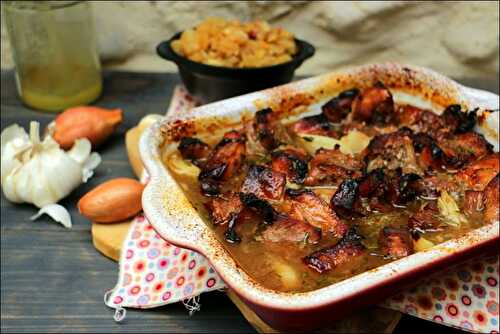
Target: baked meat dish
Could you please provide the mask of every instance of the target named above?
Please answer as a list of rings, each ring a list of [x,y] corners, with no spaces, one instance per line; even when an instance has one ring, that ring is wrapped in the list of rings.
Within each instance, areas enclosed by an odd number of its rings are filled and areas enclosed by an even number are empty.
[[[482,135],[473,130],[480,119],[476,110],[463,110],[460,105],[450,105],[440,114],[412,106],[395,103],[391,91],[380,82],[364,90],[354,88],[344,91],[324,104],[319,114],[300,118],[283,118],[269,107],[258,111],[252,118],[226,131],[222,136],[182,137],[176,150],[165,158],[165,163],[196,209],[202,214],[240,266],[262,286],[281,291],[302,292],[320,288],[463,235],[469,231],[499,221],[499,155]]]

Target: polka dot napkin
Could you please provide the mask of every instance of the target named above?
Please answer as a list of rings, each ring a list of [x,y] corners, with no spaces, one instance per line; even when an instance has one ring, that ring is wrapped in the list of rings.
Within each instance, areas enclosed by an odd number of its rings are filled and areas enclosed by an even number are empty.
[[[105,295],[105,304],[115,309],[115,320],[120,321],[125,317],[124,307],[143,308],[150,308],[181,301],[192,312],[199,308],[197,298],[201,293],[224,288],[224,283],[203,256],[195,252],[172,245],[159,236],[144,216],[140,215],[134,219],[127,237],[123,245],[120,263],[119,279],[114,289]],[[499,333],[499,294],[498,290],[499,272],[499,259],[498,255],[479,258],[424,280],[416,287],[402,292],[380,304],[380,306],[400,311],[424,319],[473,332],[488,333]],[[172,114],[181,113],[186,114],[197,104],[182,87],[176,87],[169,111]],[[147,183],[147,175],[141,180]]]
[[[122,248],[120,263],[120,272],[118,282],[115,288],[105,296],[105,303],[118,311],[115,315],[117,321],[121,320],[125,315],[123,307],[150,308],[180,301],[184,301],[190,310],[196,310],[198,306],[197,300],[191,298],[198,296],[202,293],[225,287],[223,282],[210,266],[206,258],[195,252],[177,247],[162,239],[143,215],[139,215],[133,221],[130,229]]]
[[[499,293],[498,289],[499,269],[499,261],[497,256],[479,258],[454,268],[446,272],[435,275],[431,278],[424,280],[416,287],[405,291],[383,302],[380,306],[386,307],[421,318],[466,330],[483,333],[498,333],[499,327]]]

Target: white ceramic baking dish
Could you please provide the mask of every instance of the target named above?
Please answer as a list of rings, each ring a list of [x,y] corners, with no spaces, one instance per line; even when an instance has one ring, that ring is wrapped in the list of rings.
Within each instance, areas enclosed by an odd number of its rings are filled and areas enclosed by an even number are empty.
[[[352,87],[365,88],[380,80],[390,89],[396,102],[402,102],[429,109],[439,113],[448,105],[458,103],[467,109],[479,107],[481,114],[485,109],[499,109],[499,95],[465,87],[433,71],[422,68],[391,63],[385,63],[357,67],[328,74],[206,105],[195,109],[181,118],[168,116],[148,129],[142,137],[140,145],[141,155],[150,178],[142,199],[145,214],[161,236],[173,244],[194,250],[206,256],[228,286],[236,292],[260,317],[274,328],[282,330],[306,330],[322,326],[360,307],[376,303],[404,286],[418,282],[419,278],[480,253],[492,249],[498,253],[499,222],[476,229],[459,238],[445,242],[425,251],[420,252],[320,289],[302,293],[286,293],[267,289],[252,279],[233,259],[211,229],[197,213],[160,159],[164,150],[175,145],[180,136],[207,131],[216,131],[223,124],[231,123],[235,124],[260,108],[270,106],[286,114],[318,113],[321,104],[341,91]],[[485,135],[498,152],[498,111],[487,115],[477,130]]]

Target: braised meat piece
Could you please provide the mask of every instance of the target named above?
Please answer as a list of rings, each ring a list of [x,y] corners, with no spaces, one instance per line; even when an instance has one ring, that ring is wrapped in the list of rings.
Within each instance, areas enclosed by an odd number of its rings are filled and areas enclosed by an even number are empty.
[[[484,190],[488,184],[500,171],[500,156],[498,152],[487,155],[480,159],[472,162],[465,166],[457,175],[458,180],[468,188],[473,190],[480,191]]]
[[[418,194],[415,183],[420,179],[420,176],[416,174],[402,174],[401,169],[398,169],[386,176],[386,190],[384,196],[385,200],[390,203],[394,205],[403,205],[413,200]]]
[[[400,105],[395,110],[395,118],[397,124],[403,127],[409,127],[409,128],[419,120],[423,111],[422,109],[417,108],[410,105]]]
[[[444,126],[450,129],[452,133],[463,133],[471,131],[474,127],[476,123],[477,119],[477,110],[468,111],[462,111],[460,105],[455,104],[447,107],[441,116],[443,120]]]
[[[317,244],[321,238],[321,230],[303,221],[296,219],[284,214],[278,214],[276,217],[272,225],[267,227],[262,233],[262,236],[265,241],[276,242],[292,242],[296,243],[300,242],[310,244]]]
[[[366,254],[366,248],[361,242],[363,237],[359,234],[356,226],[352,226],[347,232],[341,240],[337,244],[317,251],[305,257],[303,260],[306,265],[320,273],[326,272],[362,256],[362,255]]]
[[[228,225],[224,234],[226,241],[232,243],[237,243],[241,241],[241,239],[236,232],[236,225],[243,217],[243,212],[244,208],[237,193],[231,192],[212,199],[205,205],[210,216],[211,220],[214,225]]]
[[[209,156],[206,162],[203,166],[198,178],[200,182],[202,194],[209,196],[214,196],[220,193],[220,182],[227,180],[236,174],[242,163],[245,155],[245,137],[236,131],[230,131],[224,135],[223,139],[219,142]]]
[[[332,207],[341,217],[346,218],[353,218],[358,216],[362,213],[361,204],[359,196],[359,182],[353,179],[345,179],[339,186],[337,190],[333,196],[330,203]]]
[[[286,200],[291,203],[291,210],[290,215],[294,218],[304,221],[322,230],[323,234],[330,233],[337,237],[342,237],[347,230],[347,226],[339,220],[336,214],[322,198],[318,197],[312,190],[298,190],[288,189],[286,193]]]
[[[375,169],[357,181],[359,182],[358,191],[360,197],[368,199],[368,204],[370,211],[377,212],[381,212],[385,213],[393,210],[394,208],[391,204],[387,202],[385,194],[387,191],[387,182],[385,174],[382,169]]]
[[[323,113],[330,122],[337,123],[341,122],[351,111],[351,106],[354,99],[359,93],[359,89],[356,88],[348,90],[342,92],[337,96],[325,103],[321,108]]]
[[[386,176],[382,169],[376,169],[357,180],[351,179],[346,179],[340,184],[331,200],[331,205],[338,214],[344,218],[354,218],[366,215],[371,211],[380,212],[390,212],[393,208],[392,204],[400,203],[409,200],[411,192],[408,185],[409,180],[406,179],[406,185],[403,181],[400,174],[392,173]],[[366,200],[367,207],[363,205],[362,198]]]
[[[392,95],[388,89],[380,82],[373,87],[366,89],[356,96],[352,103],[352,116],[354,121],[363,121],[367,123],[384,124],[390,123],[395,116],[394,109],[394,104]]]
[[[382,213],[387,213],[392,211],[396,208],[391,204],[389,203],[382,197],[370,197],[368,201],[368,205],[369,209],[371,212]]]
[[[419,109],[411,106],[405,106],[398,108],[396,113],[398,122],[401,126],[405,126],[410,128],[416,132],[429,134],[433,138],[440,138],[445,137],[450,134],[454,134],[464,133],[470,131],[474,128],[477,119],[476,110],[468,112],[462,111],[460,105],[449,105],[441,115],[438,115],[431,111]]]
[[[200,187],[201,193],[205,196],[216,196],[220,194],[221,188],[222,176],[226,168],[226,165],[221,165],[215,168],[203,171],[201,171],[198,177],[200,183]]]
[[[441,132],[444,130],[445,124],[443,118],[439,115],[433,112],[428,110],[424,110],[410,106],[406,106],[398,108],[397,113],[397,121],[400,126],[407,127],[416,133],[424,133],[429,135],[434,138],[438,136],[442,136]],[[450,133],[446,129],[443,133]]]
[[[367,163],[367,171],[369,172],[378,168],[384,168],[392,170],[399,168],[402,168],[405,174],[414,173],[419,175],[423,175],[423,172],[417,162],[412,139],[413,132],[408,128],[401,128],[394,132],[377,136],[372,139],[365,151],[365,160]]]
[[[338,149],[319,149],[310,163],[309,174],[305,180],[304,184],[308,186],[330,184],[336,185],[346,178],[357,178],[363,176],[361,171],[364,167],[363,162],[354,158],[352,155],[344,154]]]
[[[368,152],[368,158],[382,154],[387,148],[396,147],[403,141],[408,139],[411,141],[413,135],[413,131],[407,127],[403,127],[395,131],[390,133],[379,135],[373,138],[367,148]]]
[[[224,225],[228,223],[233,217],[239,215],[243,207],[238,194],[232,192],[222,196],[211,199],[207,204],[207,210],[210,214],[211,220],[215,225]]]
[[[484,192],[482,191],[467,190],[465,192],[463,204],[463,209],[464,213],[468,216],[474,215],[476,213],[483,211],[484,207]]]
[[[433,170],[441,170],[445,168],[447,164],[453,165],[455,160],[448,158],[437,144],[433,143],[429,146],[424,147],[419,157],[420,166],[426,171]]]
[[[339,214],[344,217],[360,214],[365,214],[365,210],[361,204],[360,198],[367,198],[371,211],[386,212],[390,211],[393,205],[403,205],[412,200],[418,195],[415,183],[421,177],[415,174],[403,174],[401,169],[397,169],[393,171],[389,170],[376,169],[357,180],[346,180],[341,184],[332,198],[332,205]]]
[[[413,253],[413,241],[411,235],[407,229],[398,227],[386,226],[381,229],[378,242],[381,250],[383,254],[389,257],[394,258],[398,258],[405,257]]]
[[[415,152],[420,154],[425,147],[430,147],[433,145],[437,145],[436,141],[429,135],[426,133],[421,132],[417,133],[413,133],[411,137]]]
[[[183,137],[180,142],[178,146],[178,150],[180,151],[181,155],[184,159],[191,160],[195,163],[200,160],[207,158],[210,152],[210,147],[205,143],[198,138],[190,137]]]
[[[492,145],[488,143],[482,135],[475,132],[465,132],[452,137],[444,139],[438,142],[441,148],[447,156],[453,159],[454,166],[458,167],[493,152]]]
[[[235,130],[232,130],[227,132],[223,135],[223,139],[218,144],[218,145],[222,145],[226,142],[224,141],[237,141],[235,142],[241,141],[245,141],[245,136],[239,132]]]
[[[442,230],[440,220],[438,219],[439,211],[435,202],[430,202],[425,204],[415,213],[409,217],[408,222],[408,227],[411,232],[421,232],[419,233],[428,232],[433,232]]]
[[[304,180],[307,175],[308,169],[307,156],[303,150],[293,148],[289,148],[283,150],[275,151],[271,154],[272,162],[271,168],[275,171],[286,175],[289,181],[299,184],[303,184]]]
[[[294,123],[291,127],[291,131],[298,135],[303,135],[305,134],[326,136],[335,138],[339,137],[333,125],[329,121],[327,117],[323,113],[318,115],[305,117]]]
[[[271,108],[267,108],[256,112],[253,125],[257,138],[265,149],[271,150],[279,146],[279,141],[275,138],[274,129],[276,121],[273,113]]]
[[[407,127],[411,128],[413,124],[417,123],[421,118],[421,116],[424,110],[410,105],[400,105],[395,108],[395,119],[397,124],[402,127]]]
[[[415,152],[420,153],[419,158],[419,163],[421,167],[424,171],[433,170],[440,170],[444,168],[448,165],[452,165],[454,161],[451,157],[446,156],[442,149],[438,145],[437,143],[432,137],[425,133],[418,133],[412,136],[413,144]]]
[[[499,196],[500,178],[500,174],[497,174],[490,182],[484,191],[484,222],[491,224],[495,222],[499,221]]]
[[[264,223],[269,225],[273,223],[278,214],[272,206],[265,200],[259,198],[255,195],[251,193],[240,193],[239,197],[242,203],[245,207],[249,209],[262,219]]]
[[[427,176],[412,182],[411,186],[418,196],[420,196],[426,199],[435,199],[440,196],[441,190],[451,191],[456,190],[458,186],[455,179],[451,178],[452,177],[441,175],[443,176]]]
[[[385,175],[383,169],[373,169],[370,173],[366,174],[363,178],[360,179],[359,184],[358,190],[361,197],[375,197],[382,196],[385,191]]]
[[[436,138],[444,135],[450,131],[446,129],[446,124],[442,117],[431,111],[427,110],[422,110],[418,118],[415,123],[413,123],[410,127],[413,131],[423,133],[427,133]]]
[[[266,166],[254,165],[249,168],[248,173],[241,187],[240,192],[247,194],[253,194],[260,199],[269,200],[279,200],[283,198],[285,188],[286,180],[285,174],[274,171]]]

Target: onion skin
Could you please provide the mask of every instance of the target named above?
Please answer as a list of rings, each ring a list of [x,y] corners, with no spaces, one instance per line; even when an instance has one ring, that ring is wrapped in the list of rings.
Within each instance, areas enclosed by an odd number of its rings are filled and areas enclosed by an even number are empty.
[[[122,109],[109,109],[87,106],[80,106],[67,109],[56,117],[54,129],[52,136],[61,147],[66,150],[72,147],[76,139],[83,138],[87,138],[91,143],[93,148],[97,147],[108,138],[122,121]]]
[[[119,222],[136,215],[142,210],[141,198],[144,185],[136,180],[128,178],[118,178],[103,183],[90,191],[81,198],[77,204],[79,212],[84,216],[90,220],[97,223],[112,223]]]

